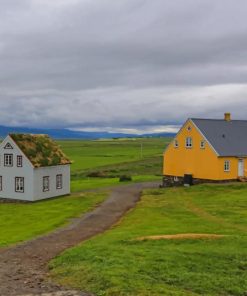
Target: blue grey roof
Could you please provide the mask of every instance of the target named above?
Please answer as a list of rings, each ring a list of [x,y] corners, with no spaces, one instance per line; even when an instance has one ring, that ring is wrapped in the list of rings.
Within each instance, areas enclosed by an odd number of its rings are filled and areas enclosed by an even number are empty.
[[[209,119],[198,119],[192,118],[192,120],[216,151],[219,156],[235,156],[239,157],[243,156],[247,156],[247,120],[230,120],[232,121]]]

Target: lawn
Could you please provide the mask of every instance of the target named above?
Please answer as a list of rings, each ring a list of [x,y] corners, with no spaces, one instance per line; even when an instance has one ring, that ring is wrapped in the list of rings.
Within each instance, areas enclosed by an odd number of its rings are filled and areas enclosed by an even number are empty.
[[[168,138],[144,138],[142,139],[116,139],[88,141],[77,140],[59,141],[59,143],[63,150],[73,162],[71,168],[71,188],[72,192],[76,192],[89,189],[100,188],[119,185],[119,176],[124,175],[131,175],[133,182],[141,182],[155,180],[161,180],[162,170],[162,154],[170,139]],[[98,175],[103,177],[87,177],[92,174]],[[141,145],[142,147],[142,156],[141,153]]]
[[[121,185],[123,184],[119,182],[119,178],[114,177],[116,178],[85,178],[73,180],[71,182],[71,191],[74,192],[79,192],[84,190],[88,190],[98,188],[111,187]],[[132,183],[145,182],[158,180],[162,181],[160,176],[148,175],[138,175],[132,177],[132,181],[126,182],[123,183],[125,184]]]
[[[186,188],[159,189],[146,191],[136,209],[130,212],[111,230],[67,251],[52,261],[50,265],[52,278],[58,282],[76,288],[92,292],[96,295],[118,296],[177,295],[245,295],[247,288],[247,200],[247,184],[231,184],[229,185],[203,185]],[[138,239],[156,235],[175,235],[184,233],[188,238],[180,239],[166,239],[152,240],[148,238],[142,240]],[[209,238],[197,239],[190,234],[208,234]],[[213,234],[221,235],[219,238],[209,237]]]
[[[80,140],[58,141],[66,155],[73,161],[72,167],[71,165],[72,178],[76,178],[87,175],[87,173],[97,170],[105,170],[109,172],[111,176],[114,175],[127,172],[135,175],[156,174],[161,174],[162,162],[162,155],[165,148],[170,141],[170,138],[145,138],[141,139],[127,139],[84,141]],[[138,170],[136,170],[135,166],[138,166]],[[133,161],[135,164],[133,167]]]
[[[97,193],[98,194],[86,193],[82,196],[74,193],[81,191],[91,189],[115,186],[119,185],[119,175],[124,174],[128,174],[133,175],[132,182],[140,182],[160,179],[161,167],[162,162],[161,155],[169,139],[134,139],[112,140],[88,141],[76,140],[58,141],[64,151],[73,161],[71,168],[71,186],[72,196],[58,198],[50,200],[33,203],[0,203],[0,247],[12,244],[29,239],[48,232],[58,227],[67,223],[72,218],[87,212],[97,205],[107,197],[107,194]],[[90,172],[104,171],[104,178],[94,178],[86,177]],[[143,153],[141,156],[141,146]]]
[[[88,193],[62,197],[33,203],[0,203],[0,247],[16,243],[22,241],[27,240],[50,231],[69,222],[71,218],[79,216],[91,210],[104,200],[107,196],[107,193]]]

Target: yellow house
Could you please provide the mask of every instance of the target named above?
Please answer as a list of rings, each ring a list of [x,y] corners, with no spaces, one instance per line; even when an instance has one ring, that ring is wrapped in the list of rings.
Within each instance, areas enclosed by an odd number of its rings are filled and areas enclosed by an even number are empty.
[[[192,118],[187,120],[174,139],[167,148],[164,153],[163,162],[164,185],[171,185],[178,182],[181,183],[185,182],[189,184],[210,181],[225,181],[241,179],[247,176],[246,164],[247,152],[247,121],[243,120],[231,120],[231,113],[225,113],[225,118],[221,120],[213,119],[200,119]]]

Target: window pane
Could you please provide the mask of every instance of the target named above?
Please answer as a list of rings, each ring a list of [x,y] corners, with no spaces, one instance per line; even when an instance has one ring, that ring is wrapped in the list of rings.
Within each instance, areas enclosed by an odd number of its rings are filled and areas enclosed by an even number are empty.
[[[191,137],[187,137],[186,140],[186,147],[192,147],[192,138]]]
[[[22,167],[22,157],[23,156],[19,155],[17,157],[17,165],[18,167]]]
[[[43,191],[49,191],[49,177],[47,176],[45,177],[43,177]]]
[[[61,189],[62,187],[62,175],[60,174],[61,175],[57,175],[56,178],[56,187],[57,189]]]
[[[16,177],[15,180],[15,191],[18,192],[24,192],[24,177]]]
[[[4,166],[12,166],[13,164],[13,155],[11,154],[4,154]]]
[[[230,161],[225,161],[224,164],[224,171],[230,171]]]

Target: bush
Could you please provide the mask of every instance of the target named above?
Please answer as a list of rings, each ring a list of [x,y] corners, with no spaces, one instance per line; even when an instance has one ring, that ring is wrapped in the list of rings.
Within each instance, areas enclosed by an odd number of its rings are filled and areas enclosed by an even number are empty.
[[[89,173],[88,172],[87,177],[99,177],[103,178],[108,177],[106,173],[107,172],[101,171],[94,171]]]
[[[119,182],[132,181],[132,177],[129,175],[121,175],[119,178]]]

